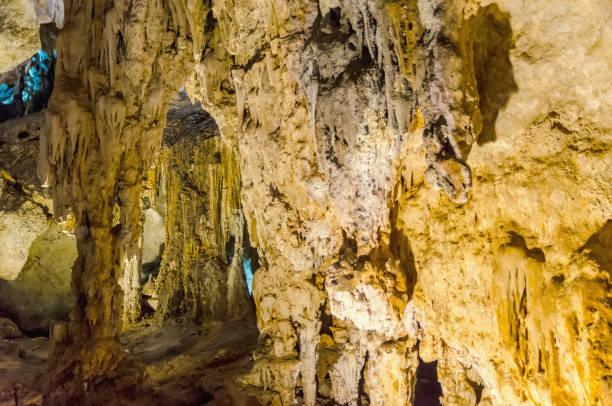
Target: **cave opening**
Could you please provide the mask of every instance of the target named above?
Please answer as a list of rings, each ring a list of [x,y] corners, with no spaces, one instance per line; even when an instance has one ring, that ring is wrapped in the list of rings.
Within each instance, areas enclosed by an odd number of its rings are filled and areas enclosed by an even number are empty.
[[[214,120],[198,101],[192,102],[183,87],[171,103],[159,153],[145,176],[141,196],[142,222],[140,282],[142,287],[131,298],[129,290],[124,290],[124,311],[136,310],[134,316],[126,315],[122,343],[149,368],[162,362],[168,365],[196,364],[203,379],[187,383],[183,373],[193,374],[189,366],[170,375],[162,393],[170,404],[202,404],[223,397],[214,391],[221,384],[215,370],[221,368],[245,372],[250,366],[250,355],[256,346],[258,335],[251,289],[252,273],[259,267],[257,251],[251,244],[242,211],[240,196],[240,172],[235,153],[225,143]],[[205,399],[200,398],[202,392],[207,394]],[[130,304],[132,300],[141,306]]]
[[[257,251],[251,245],[240,202],[240,173],[234,152],[225,145],[215,121],[198,101],[192,102],[183,87],[171,103],[163,135],[160,153],[145,177],[141,199],[142,215],[142,255],[140,277],[143,305],[147,317],[164,320],[180,316],[189,316],[198,321],[227,319],[252,313],[252,274],[259,267]]]
[[[438,361],[426,362],[419,357],[419,362],[416,373],[415,399],[414,404],[416,406],[442,406],[439,398],[443,395],[441,383],[438,380],[438,375],[437,371],[438,365]]]

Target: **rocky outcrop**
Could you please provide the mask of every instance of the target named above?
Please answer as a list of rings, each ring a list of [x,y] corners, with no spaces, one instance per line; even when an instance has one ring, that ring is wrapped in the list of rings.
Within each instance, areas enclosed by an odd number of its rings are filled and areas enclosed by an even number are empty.
[[[63,28],[64,10],[63,0],[5,0],[0,11],[0,47],[0,73],[11,71],[23,62],[27,61],[41,49],[45,49],[49,27],[39,29],[40,25],[52,25],[58,28]]]
[[[11,317],[23,331],[33,334],[46,336],[53,321],[58,320],[67,321],[70,310],[74,303],[73,297],[70,292],[71,269],[76,257],[76,249],[74,237],[63,225],[51,224],[44,232],[33,241],[29,249],[27,261],[16,279],[11,281],[0,280],[0,313]]]
[[[38,151],[38,140],[41,128],[44,123],[44,114],[36,114],[22,119],[0,124],[0,155],[2,159],[0,169],[0,259],[0,279],[15,279],[24,265],[26,261],[31,243],[47,228],[51,213],[50,207],[52,203],[49,195],[44,192],[36,175],[36,166]]]
[[[61,29],[63,27],[64,15],[64,5],[63,0],[31,0],[34,5],[34,7],[38,20],[40,24],[49,24],[53,23],[56,27]]]
[[[30,0],[11,0],[3,2],[0,18],[0,42],[2,46],[0,49],[0,72],[5,72],[11,70],[23,61],[28,59],[40,49],[39,30],[39,23],[34,8],[34,3]]]
[[[610,188],[610,83],[606,67],[611,34],[606,24],[610,8],[598,3],[586,8],[571,1],[527,5],[517,0],[492,2],[470,0],[229,2],[221,0],[199,5],[177,2],[116,2],[103,10],[80,0],[67,4],[65,27],[59,36],[56,87],[48,108],[49,135],[42,144],[43,172],[49,175],[58,215],[74,212],[79,255],[72,276],[77,303],[68,332],[55,348],[52,404],[99,395],[106,382],[135,369],[119,344],[122,305],[138,283],[141,227],[140,200],[144,176],[159,151],[169,101],[182,85],[215,119],[221,135],[169,154],[164,182],[168,196],[165,251],[161,269],[160,314],[171,315],[173,308],[197,316],[225,308],[225,300],[194,275],[208,275],[213,284],[235,271],[246,238],[259,255],[252,288],[260,336],[252,370],[240,379],[263,404],[407,404],[415,400],[421,362],[436,362],[444,405],[505,404],[605,405],[610,397],[609,221],[612,211]],[[241,207],[248,230],[242,234],[240,216],[231,211]],[[220,178],[226,179],[228,190],[217,195]],[[85,395],[81,382],[96,382]],[[186,237],[168,244],[175,232]],[[203,216],[211,207],[222,214]],[[234,257],[227,247],[234,236]],[[223,165],[214,165],[216,150]]]
[[[67,320],[69,310],[73,301],[70,294],[70,280],[71,268],[76,256],[75,242],[70,222],[58,224],[53,220],[52,202],[48,192],[41,185],[36,174],[36,167],[40,133],[44,123],[44,113],[36,113],[0,124],[0,297],[0,314],[11,317],[24,332],[46,335],[52,320]]]

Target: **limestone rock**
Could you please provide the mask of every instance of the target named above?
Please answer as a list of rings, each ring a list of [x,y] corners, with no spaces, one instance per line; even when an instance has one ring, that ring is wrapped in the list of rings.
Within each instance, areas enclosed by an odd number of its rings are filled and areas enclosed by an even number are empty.
[[[47,112],[48,131],[41,140],[41,178],[47,179],[52,187],[57,217],[63,218],[72,213],[75,219],[78,257],[73,268],[72,287],[77,303],[72,312],[69,339],[54,349],[56,370],[72,370],[76,378],[70,381],[61,380],[62,373],[52,376],[60,380],[50,383],[49,402],[82,401],[81,382],[96,377],[125,377],[124,383],[129,387],[139,380],[138,376],[124,376],[140,371],[118,342],[122,321],[123,292],[119,284],[120,278],[128,296],[133,297],[139,288],[141,223],[140,199],[143,179],[160,146],[164,121],[170,100],[182,85],[183,70],[188,68],[193,55],[177,54],[177,49],[183,50],[189,27],[174,20],[167,4],[146,2],[135,5],[130,2],[116,2],[100,8],[88,2],[75,1],[66,4],[64,26],[57,39],[58,64],[56,70],[56,81]],[[170,67],[179,68],[174,77],[159,76]],[[170,26],[182,34],[181,38],[169,31]],[[201,27],[188,32],[204,32]],[[182,17],[186,8],[179,4]],[[91,393],[102,393],[90,386]],[[144,92],[139,91],[143,85],[148,89]],[[83,176],[72,176],[83,171]],[[143,28],[150,23],[151,30]],[[87,61],[85,67],[78,61]]]
[[[610,6],[606,2],[565,0],[549,2],[451,0],[379,1],[375,0],[158,2],[117,1],[102,9],[78,0],[67,5],[65,27],[58,37],[57,82],[48,110],[49,133],[43,136],[41,169],[53,187],[57,214],[75,213],[79,255],[72,275],[77,304],[71,320],[71,337],[54,355],[56,370],[51,402],[81,399],[80,382],[116,377],[130,360],[119,344],[123,298],[138,293],[142,225],[141,200],[144,177],[161,149],[166,187],[166,245],[164,253],[159,289],[161,315],[173,308],[206,315],[224,307],[227,293],[210,291],[231,272],[241,277],[236,263],[246,239],[259,256],[252,287],[260,336],[252,370],[241,381],[255,391],[258,402],[279,405],[326,403],[404,405],[415,400],[420,379],[438,378],[444,405],[604,405],[610,403],[609,223],[612,211],[610,153],[611,149]],[[171,100],[182,85],[218,123],[220,136],[169,152],[161,147],[163,126]],[[419,374],[420,341],[427,362],[437,362],[437,372]],[[211,162],[211,150],[220,151],[221,167]],[[171,125],[200,125],[185,117]],[[72,381],[60,381],[66,369],[74,373]]]
[[[38,236],[44,232],[47,226],[47,218],[45,214],[39,206],[30,202],[25,202],[17,212],[3,213],[0,219],[0,237],[2,242],[0,245],[0,257],[3,258],[0,276],[4,279],[14,280],[19,274],[27,259],[30,245]]]
[[[556,3],[549,11],[535,7],[525,9],[509,0],[474,9],[466,23],[476,22],[476,32],[488,32],[487,24],[494,24],[499,35],[511,25],[513,42],[506,56],[490,53],[491,63],[477,75],[481,109],[484,113],[483,136],[473,147],[467,159],[475,178],[470,201],[458,209],[420,187],[405,193],[400,202],[399,227],[411,243],[418,271],[414,305],[423,312],[420,320],[425,331],[445,343],[435,351],[446,404],[473,404],[476,398],[495,404],[607,404],[610,392],[601,364],[609,364],[610,334],[606,327],[591,329],[601,320],[610,320],[610,311],[604,304],[608,300],[609,268],[602,256],[592,262],[585,256],[593,242],[603,240],[612,208],[610,191],[601,185],[609,183],[612,174],[605,162],[610,160],[610,123],[600,107],[610,104],[610,97],[587,90],[593,83],[578,72],[583,68],[593,70],[594,77],[602,79],[595,67],[607,57],[602,45],[611,39],[608,32],[596,46],[592,39],[572,40],[576,32],[604,22],[587,10],[569,2]],[[412,167],[403,174],[420,179],[425,169]],[[584,55],[569,66],[559,62],[577,53]],[[475,58],[483,44],[485,36],[474,40]],[[565,32],[568,21],[583,21]],[[605,15],[610,9],[605,7],[594,13]],[[554,89],[586,89],[573,93]],[[594,50],[589,56],[581,52],[586,49]],[[598,86],[610,88],[603,80]],[[582,354],[573,359],[568,353]],[[469,377],[470,370],[479,378]]]
[[[0,123],[0,154],[2,158],[0,168],[0,279],[15,279],[26,262],[31,243],[44,232],[48,225],[51,204],[50,197],[41,188],[36,173],[36,163],[38,152],[38,137],[44,121],[44,114],[36,114],[26,118]]]
[[[35,12],[33,1],[29,0],[7,0],[3,1],[2,8],[0,12],[0,43],[2,46],[0,49],[0,72],[5,72],[11,70],[20,63],[28,59],[40,49],[39,28],[38,18]]]
[[[235,156],[222,142],[215,122],[199,103],[192,104],[182,91],[168,114],[161,152],[148,173],[143,198],[144,215],[143,230],[141,283],[146,284],[146,301],[155,311],[155,318],[160,321],[184,316],[200,322],[241,317],[251,313],[252,307],[246,288],[243,267],[244,251],[249,242],[244,241],[244,222],[239,197],[240,179]],[[139,290],[134,298],[125,295],[124,312],[132,307],[130,300],[140,300]]]
[[[63,0],[32,0],[37,17],[40,24],[44,24],[53,23],[56,27],[61,29],[63,27],[64,15],[64,4]]]
[[[39,383],[39,379],[48,356],[49,347],[47,339],[41,337],[33,338],[25,337],[9,319],[0,318],[0,363],[2,367],[0,371],[0,405],[16,405],[41,406],[43,402],[43,396]]]
[[[18,323],[22,330],[33,333],[45,333],[53,320],[67,320],[69,312],[74,303],[70,288],[71,272],[72,266],[76,258],[76,247],[74,236],[57,224],[53,224],[34,240],[29,249],[28,258],[18,277],[11,281],[0,281],[0,309]]]
[[[68,224],[58,225],[52,218],[51,198],[46,190],[42,188],[36,174],[39,138],[44,122],[44,113],[35,113],[22,118],[11,120],[0,124],[1,187],[0,192],[0,279],[0,312],[12,318],[25,331],[40,334],[48,330],[50,322],[55,319],[66,319],[73,301],[70,291],[71,268],[76,256],[75,239]]]
[[[23,337],[23,333],[19,329],[11,320],[4,318],[0,318],[0,338],[6,339],[10,339],[19,338]]]

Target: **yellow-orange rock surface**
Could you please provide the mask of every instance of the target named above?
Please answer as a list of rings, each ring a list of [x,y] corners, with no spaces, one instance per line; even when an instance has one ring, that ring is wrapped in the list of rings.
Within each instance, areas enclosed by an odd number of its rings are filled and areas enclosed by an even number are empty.
[[[74,380],[56,387],[51,400],[83,399],[79,383],[116,379],[118,372],[137,369],[119,344],[124,293],[136,292],[142,225],[140,199],[144,177],[159,151],[169,103],[181,86],[209,112],[218,125],[225,153],[235,164],[203,174],[210,157],[201,158],[190,170],[184,161],[179,170],[213,180],[227,172],[232,203],[225,206],[211,200],[211,207],[242,209],[230,222],[210,216],[219,235],[205,242],[177,241],[176,250],[196,248],[222,253],[227,229],[245,221],[250,245],[258,250],[259,266],[254,275],[253,294],[260,336],[251,371],[239,379],[263,405],[338,404],[404,405],[416,401],[419,362],[437,361],[443,405],[606,405],[611,403],[610,270],[612,246],[612,27],[612,3],[608,0],[526,2],[521,0],[346,0],[166,2],[116,1],[111,4],[77,0],[66,2],[65,25],[59,35],[56,84],[47,115],[48,136],[42,140],[41,170],[53,188],[58,216],[74,212],[79,256],[73,270],[73,290],[78,300],[66,339],[56,345],[53,364],[58,382],[68,369]],[[208,226],[203,218],[201,227],[189,220],[165,230],[184,230],[166,238],[198,238]],[[169,177],[177,212],[192,213],[193,195],[180,202],[179,182]],[[180,269],[180,278],[189,282],[190,270]],[[202,266],[195,273],[219,272]],[[184,287],[189,295],[198,281]]]

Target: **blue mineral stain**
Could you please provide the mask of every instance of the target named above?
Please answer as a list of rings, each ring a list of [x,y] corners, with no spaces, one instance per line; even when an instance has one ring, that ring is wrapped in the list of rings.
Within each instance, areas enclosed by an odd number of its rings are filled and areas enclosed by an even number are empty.
[[[53,88],[55,62],[57,54],[55,49],[51,55],[40,49],[29,59],[19,65],[11,72],[7,75],[1,75],[7,82],[0,82],[0,122],[13,118],[23,116],[33,112],[40,111],[46,108],[48,100]]]
[[[42,50],[40,50],[32,57],[30,66],[28,69],[26,77],[24,81],[24,88],[22,91],[22,101],[26,102],[39,92],[40,92],[43,86],[43,81],[49,72],[49,68],[52,62],[50,56]]]
[[[3,105],[8,105],[12,103],[14,98],[14,87],[10,87],[6,84],[4,83],[0,85],[0,103],[5,104]]]
[[[243,255],[243,266],[245,274],[247,286],[250,295],[252,295],[252,290],[253,274],[251,266],[251,258],[250,258],[245,255],[244,257]]]

